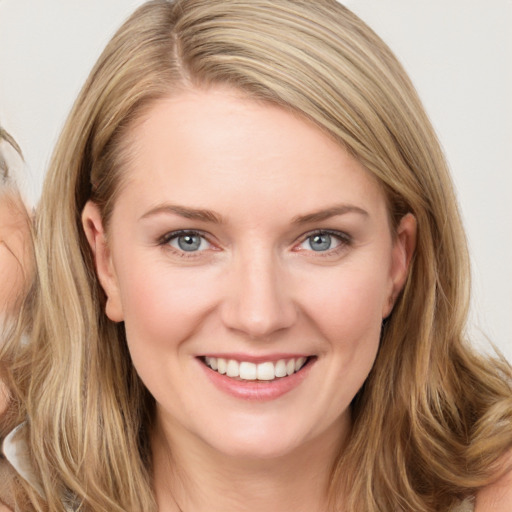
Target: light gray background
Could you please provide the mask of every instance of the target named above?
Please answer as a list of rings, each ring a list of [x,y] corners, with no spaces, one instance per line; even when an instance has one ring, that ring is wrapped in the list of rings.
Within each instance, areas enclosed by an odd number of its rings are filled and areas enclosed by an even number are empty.
[[[490,0],[485,2],[473,0],[346,0],[346,4],[376,30],[391,47],[405,66],[418,89],[446,152],[454,177],[468,234],[473,264],[473,298],[469,333],[479,346],[486,347],[488,337],[512,360],[512,0]],[[31,173],[29,196],[36,202],[50,153],[65,118],[80,87],[105,43],[122,21],[141,1],[127,0],[0,0],[0,121],[15,137],[23,148]]]

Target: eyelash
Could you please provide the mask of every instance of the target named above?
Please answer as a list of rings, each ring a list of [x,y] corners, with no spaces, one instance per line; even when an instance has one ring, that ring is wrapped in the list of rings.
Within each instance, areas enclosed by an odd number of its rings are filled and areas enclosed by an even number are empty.
[[[322,229],[319,229],[309,232],[302,236],[299,245],[300,246],[309,239],[316,236],[328,235],[336,239],[339,243],[337,247],[323,251],[305,250],[308,252],[312,253],[317,257],[330,257],[338,255],[341,252],[352,245],[353,241],[352,237],[348,234],[344,232],[334,230]],[[295,251],[302,251],[300,248]]]
[[[322,229],[318,229],[307,233],[302,236],[299,243],[293,248],[297,252],[304,250],[311,253],[318,257],[322,257],[335,256],[348,247],[352,245],[353,240],[351,236],[344,232]],[[182,236],[196,236],[200,237],[213,247],[213,245],[204,232],[196,230],[179,230],[167,233],[158,239],[158,245],[173,252],[183,258],[192,258],[200,256],[204,251],[188,251],[176,249],[170,245],[170,242]],[[339,242],[339,246],[332,249],[328,249],[324,251],[318,251],[303,249],[299,247],[309,239],[315,236],[321,236],[326,235],[333,237]]]
[[[162,236],[158,241],[158,245],[162,247],[167,250],[169,250],[181,257],[186,258],[192,258],[197,257],[205,251],[190,251],[180,250],[175,248],[170,245],[170,242],[182,236],[196,236],[200,237],[208,243],[208,244],[213,245],[209,240],[205,233],[197,230],[179,230],[177,231],[169,232]]]

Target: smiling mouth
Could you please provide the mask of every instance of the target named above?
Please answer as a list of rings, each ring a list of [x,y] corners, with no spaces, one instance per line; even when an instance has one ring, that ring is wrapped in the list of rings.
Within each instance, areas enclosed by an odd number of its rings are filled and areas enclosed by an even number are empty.
[[[301,357],[285,359],[281,359],[277,361],[268,361],[257,363],[217,357],[206,357],[200,358],[206,366],[218,373],[234,379],[245,381],[270,381],[283,378],[288,377],[302,370],[310,361],[312,357]]]

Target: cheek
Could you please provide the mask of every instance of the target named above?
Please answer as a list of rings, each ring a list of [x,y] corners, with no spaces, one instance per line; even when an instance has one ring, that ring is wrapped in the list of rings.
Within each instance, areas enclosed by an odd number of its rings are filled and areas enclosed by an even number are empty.
[[[334,342],[350,346],[369,337],[378,340],[382,321],[382,307],[386,300],[388,293],[388,286],[386,277],[383,272],[371,271],[367,268],[348,267],[335,269],[321,280],[315,280],[314,274],[309,281],[306,309],[326,338]],[[304,290],[303,296],[307,297]]]
[[[380,342],[381,322],[381,305],[380,296],[370,282],[366,283],[359,281],[357,283],[345,282],[345,286],[330,290],[330,300],[326,296],[323,309],[318,305],[318,323],[323,335],[328,341],[333,363],[331,367],[333,381],[338,382],[341,395],[340,399],[343,406],[349,403],[363,384],[373,366]]]
[[[322,379],[324,386],[324,402],[316,396],[316,403],[327,421],[335,421],[345,412],[365,381],[373,366],[379,347],[382,318],[381,314],[382,302],[387,290],[387,279],[382,270],[360,266],[350,265],[331,269],[328,274],[317,272],[310,274],[301,289],[302,307],[307,319],[310,333],[320,337],[319,350],[319,363],[322,369]]]
[[[131,350],[136,350],[139,345],[144,349],[151,346],[159,346],[163,349],[173,348],[193,333],[200,323],[202,318],[212,306],[215,295],[211,280],[201,269],[177,269],[165,264],[156,265],[154,261],[148,262],[142,259],[123,262],[119,265],[118,278],[120,286],[120,294],[128,342]]]
[[[213,291],[214,286],[205,286],[205,280],[211,285],[211,279],[194,269],[189,272],[164,264],[156,265],[154,261],[136,260],[132,258],[129,265],[124,264],[119,266],[118,276],[127,342],[133,364],[140,377],[157,401],[161,403],[173,403],[179,409],[187,410],[190,404],[182,401],[187,392],[178,384],[184,380],[191,359],[191,346],[187,341],[194,337],[211,308],[215,295]]]

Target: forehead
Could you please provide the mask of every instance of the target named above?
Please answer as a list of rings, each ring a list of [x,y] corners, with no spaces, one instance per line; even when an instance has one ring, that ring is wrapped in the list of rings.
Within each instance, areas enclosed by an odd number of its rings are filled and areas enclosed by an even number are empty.
[[[231,89],[193,90],[159,100],[147,111],[143,119],[128,133],[131,154],[124,174],[125,188],[138,196],[140,202],[185,201],[199,207],[208,207],[220,198],[236,195],[244,197],[246,207],[253,206],[261,209],[265,197],[268,203],[284,205],[299,201],[304,209],[313,209],[326,202],[336,203],[358,199],[374,205],[383,201],[383,193],[378,183],[355,158],[313,123],[282,108],[250,99]]]

